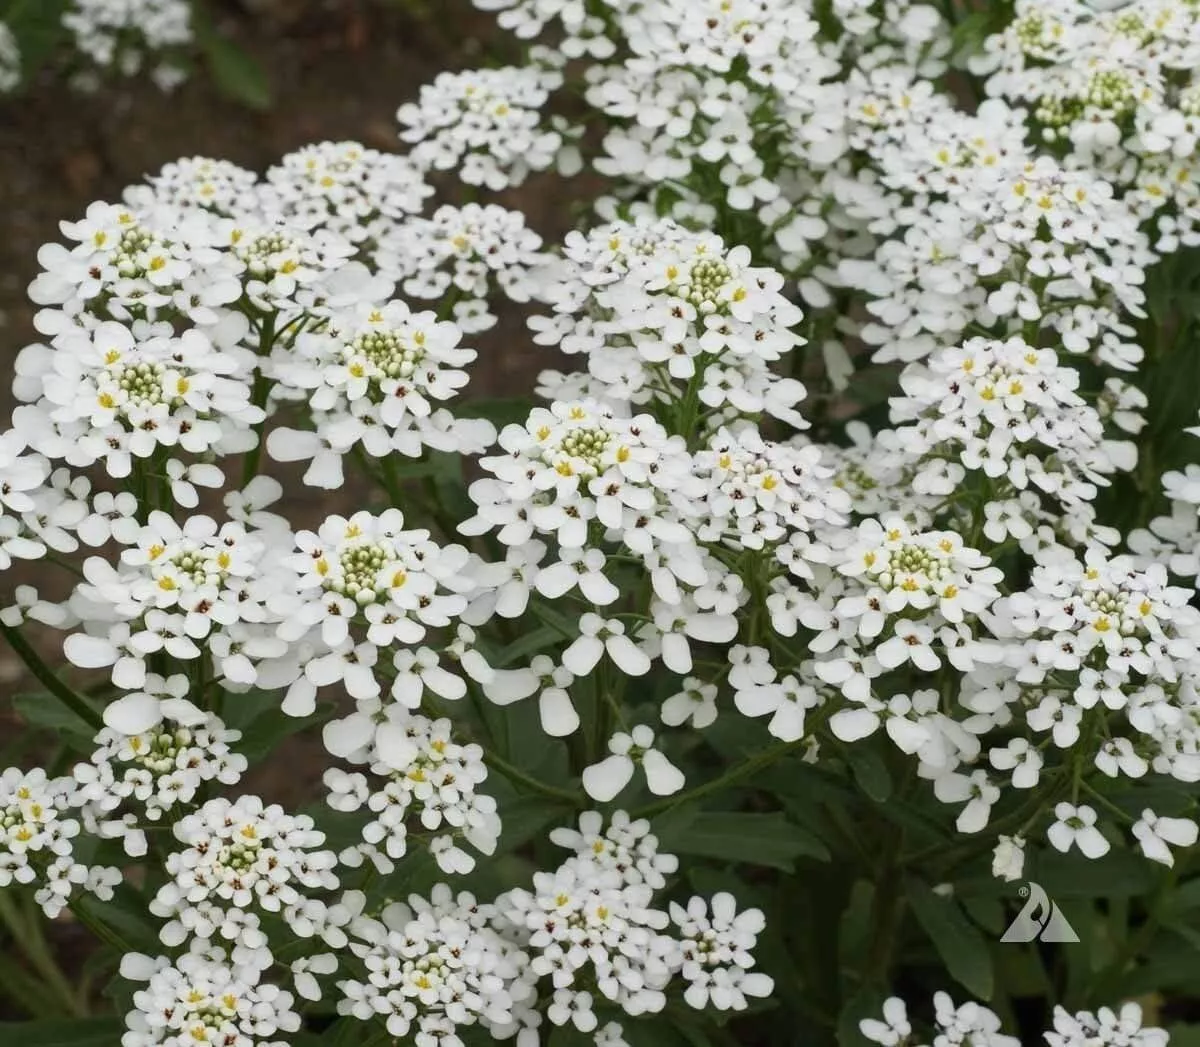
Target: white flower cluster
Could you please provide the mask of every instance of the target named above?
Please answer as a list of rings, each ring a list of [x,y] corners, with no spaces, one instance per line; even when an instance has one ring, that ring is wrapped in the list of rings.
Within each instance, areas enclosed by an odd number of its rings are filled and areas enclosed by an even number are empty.
[[[1117,1012],[1105,1007],[1095,1012],[1080,1011],[1073,1014],[1060,1006],[1054,1007],[1053,1028],[1043,1034],[1044,1041],[1051,1047],[1165,1047],[1169,1037],[1163,1029],[1143,1025],[1142,1007],[1134,1003],[1126,1003]],[[969,1042],[976,1047],[1019,1047],[1021,1040],[1003,1033],[1000,1017],[988,1008],[971,1001],[956,1006],[947,993],[939,992],[932,998],[936,1035],[929,1043],[935,1047],[946,1044]],[[881,1019],[865,1019],[860,1024],[861,1035],[882,1047],[918,1046],[925,1043],[924,1038],[914,1033],[905,1002],[896,996],[884,1002]]]
[[[139,72],[149,56],[157,57],[157,51],[167,53],[152,71],[153,79],[164,89],[176,86],[185,76],[180,62],[171,60],[171,51],[179,52],[193,41],[191,5],[185,0],[71,0],[62,18],[63,26],[72,33],[75,50],[101,70],[114,69],[122,75],[131,76]]]
[[[406,1036],[415,1029],[419,1043],[458,1039],[460,1029],[479,1024],[500,1040],[518,1033],[518,1042],[528,1042],[540,1024],[538,983],[548,978],[553,986],[543,1017],[553,1026],[571,1025],[603,1047],[624,1043],[619,1022],[601,1024],[594,1007],[613,1004],[630,1016],[661,1011],[669,984],[677,977],[685,982],[684,1001],[695,1009],[740,1010],[772,990],[771,978],[754,970],[753,950],[763,926],[762,913],[751,909],[738,912],[733,897],[720,892],[709,903],[698,896],[666,913],[650,907],[654,896],[677,866],[675,857],[659,853],[648,824],[616,811],[607,825],[599,812],[583,813],[578,828],[553,830],[551,840],[575,852],[556,872],[535,874],[533,890],[514,890],[487,904],[440,883],[429,895],[387,905],[377,916],[359,915],[350,922],[351,951],[361,961],[367,976],[338,982],[338,1012],[367,1020],[382,1016],[391,1036]],[[362,912],[362,896],[347,894],[346,909]]]
[[[288,389],[302,392],[310,405],[314,432],[275,427],[266,448],[276,461],[313,460],[304,482],[325,489],[343,485],[342,459],[354,448],[385,462],[393,453],[416,459],[425,449],[476,454],[491,443],[495,430],[484,420],[457,419],[439,403],[452,399],[469,380],[464,368],[475,359],[476,351],[459,346],[462,330],[452,322],[438,320],[432,312],[412,313],[404,302],[394,301],[381,308],[364,305],[332,316],[323,329],[299,334],[293,348],[273,367],[273,375]]]
[[[327,725],[323,733],[327,750],[351,763],[369,766],[370,775],[331,768],[323,775],[331,808],[347,813],[366,808],[373,818],[362,828],[363,841],[338,855],[343,865],[358,866],[366,856],[385,875],[407,854],[410,837],[416,836],[426,844],[445,873],[466,873],[475,867],[475,859],[455,843],[460,838],[485,855],[492,855],[501,831],[494,799],[476,791],[487,775],[482,749],[476,744],[461,745],[452,739],[449,719],[434,720],[410,713],[403,705],[391,704],[372,717],[361,712]]]
[[[265,806],[257,796],[243,796],[234,802],[216,798],[174,824],[173,833],[182,848],[169,855],[164,865],[170,879],[160,888],[148,907],[154,915],[168,920],[160,934],[165,945],[177,946],[191,938],[205,944],[217,936],[251,950],[260,950],[267,940],[259,928],[260,913],[282,913],[293,934],[302,935],[310,895],[337,887],[336,857],[331,851],[319,849],[325,838],[307,815],[291,816],[276,805]]]
[[[1021,491],[1050,496],[1060,507],[1092,502],[1107,473],[1134,467],[1136,448],[1105,441],[1103,419],[1077,392],[1081,376],[1074,368],[1061,365],[1053,350],[1034,348],[1017,336],[1004,342],[975,339],[936,354],[925,365],[913,364],[899,378],[905,396],[891,401],[891,420],[902,424],[896,432],[903,453],[924,460],[913,481],[919,492],[944,496],[958,488],[969,471],[981,471],[991,482],[1002,481],[1015,497],[1016,511],[1008,514],[1003,493],[996,491],[990,505],[1014,518],[1021,517]],[[947,464],[945,458],[957,458],[957,464]]]
[[[506,67],[440,74],[432,83],[422,87],[418,100],[401,106],[397,115],[402,126],[401,139],[412,146],[410,158],[420,172],[453,170],[464,183],[496,191],[522,184],[530,173],[552,168],[564,143],[562,134],[542,127],[541,111],[549,96],[562,82],[561,74],[549,67]]]
[[[717,235],[691,233],[671,220],[608,223],[584,235],[571,233],[564,244],[564,262],[551,273],[545,295],[554,307],[553,315],[532,321],[538,343],[585,355],[588,394],[611,402],[647,405],[673,398],[698,375],[691,411],[704,412],[709,424],[768,413],[801,429],[805,424],[795,407],[806,393],[801,382],[778,376],[770,366],[804,343],[793,331],[803,315],[783,294],[784,277],[772,269],[751,265],[749,248],[727,247]],[[553,388],[553,376],[543,376],[543,386]],[[700,425],[700,413],[693,413],[690,424]],[[557,384],[570,389],[571,377]]]
[[[1197,243],[1197,209],[1200,193],[1194,162],[1200,105],[1195,78],[1198,16],[1195,6],[1183,0],[1134,0],[1109,9],[1078,1],[1048,3],[1041,0],[1017,0],[1014,17],[1005,30],[986,40],[984,53],[973,58],[972,68],[987,75],[987,93],[1028,107],[1033,129],[1044,141],[1067,151],[1079,164],[1099,170],[1118,187],[1141,218],[1157,218],[1161,249]]]
[[[438,208],[430,218],[414,218],[391,228],[375,257],[380,270],[396,281],[406,296],[424,300],[449,299],[453,320],[463,332],[474,333],[490,329],[498,319],[488,306],[489,298],[497,292],[512,302],[526,303],[541,289],[537,271],[551,260],[541,249],[542,239],[526,225],[524,214],[494,205],[468,204],[460,208],[448,205]]]
[[[554,1025],[572,1022],[585,1033],[596,1027],[592,993],[582,986],[594,985],[600,997],[614,1003],[631,1016],[663,1010],[666,988],[677,975],[686,981],[685,1000],[691,1007],[742,1010],[748,999],[770,994],[772,979],[754,970],[753,948],[764,923],[757,909],[736,913],[733,897],[718,893],[709,904],[696,896],[684,907],[673,904],[669,914],[652,907],[654,896],[678,865],[676,857],[660,853],[647,821],[630,819],[622,812],[615,813],[606,830],[599,815],[591,811],[581,816],[578,830],[556,829],[550,839],[576,853],[555,871],[535,874],[533,890],[514,890],[497,901],[502,925],[519,934],[530,957],[528,971],[535,978],[550,977],[555,988],[555,1006],[546,1014]]]
[[[356,142],[323,142],[291,152],[277,165],[269,169],[260,191],[260,205],[267,215],[304,229],[325,229],[366,249],[377,245],[405,216],[418,214],[433,191],[423,180],[410,158],[366,148]]]
[[[120,970],[122,978],[146,985],[133,994],[134,1008],[127,1017],[128,1030],[121,1040],[123,1047],[193,1047],[200,1044],[236,1044],[243,1047],[286,1047],[285,1035],[297,1031],[301,1025],[301,1016],[292,1009],[293,996],[272,983],[262,981],[262,970],[236,961],[220,948],[184,954],[177,960],[134,953],[124,955]]]
[[[216,715],[203,712],[185,698],[189,681],[180,674],[170,681],[148,678],[147,693],[129,693],[105,708],[106,727],[95,736],[97,748],[88,762],[77,764],[72,774],[77,785],[70,802],[80,806],[89,830],[101,836],[121,836],[126,852],[135,857],[148,853],[144,828],[139,825],[139,815],[157,828],[181,807],[192,804],[205,783],[235,784],[247,768],[246,758],[231,749],[242,733],[228,729]],[[155,692],[173,695],[163,699],[155,698]]]
[[[361,918],[353,925],[350,949],[366,968],[366,979],[339,981],[338,1011],[366,1021],[382,1017],[389,1035],[399,1038],[415,1033],[415,1043],[460,1042],[458,1028],[480,1025],[497,1039],[515,1030],[514,1009],[527,998],[529,988],[520,978],[526,959],[522,952],[489,925],[495,911],[465,892],[456,895],[444,883],[435,888],[428,901],[413,894],[407,903],[390,903],[376,919]]]
[[[35,901],[48,917],[54,918],[67,906],[76,892],[86,891],[101,899],[111,898],[114,886],[122,881],[121,870],[97,865],[90,866],[80,863],[74,855],[74,841],[81,831],[81,824],[69,815],[74,784],[71,778],[49,779],[41,769],[24,772],[16,768],[9,768],[0,773],[0,888],[13,885],[36,886]]]

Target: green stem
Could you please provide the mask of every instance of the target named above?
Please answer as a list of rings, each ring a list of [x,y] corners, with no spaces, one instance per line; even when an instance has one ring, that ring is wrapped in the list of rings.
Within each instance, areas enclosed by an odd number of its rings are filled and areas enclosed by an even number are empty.
[[[864,972],[866,983],[874,985],[888,985],[894,943],[904,909],[904,901],[900,868],[904,834],[900,829],[890,837],[875,883],[875,892],[872,900],[870,920],[872,931]]]
[[[570,790],[557,787],[534,778],[493,752],[485,752],[484,761],[488,766],[496,770],[512,781],[540,794],[568,803],[577,808],[585,806],[585,801],[581,794]]]
[[[245,454],[243,461],[242,484],[243,489],[257,475],[263,450],[266,419],[253,426],[256,436],[255,446]],[[264,374],[261,362],[255,372],[251,400],[254,406],[265,410],[272,386],[272,381]],[[273,312],[265,316],[259,329],[259,343],[257,354],[261,361],[269,355],[274,341],[276,316]]]
[[[720,777],[684,792],[647,805],[633,812],[633,818],[649,817],[721,790],[754,774],[799,749],[804,742],[800,741],[783,743],[765,750],[756,756],[733,768]]]
[[[0,892],[0,920],[10,931],[13,943],[42,981],[44,986],[57,1000],[58,1006],[71,1017],[78,1017],[84,1013],[84,1009],[67,979],[53,958],[38,921],[28,919],[20,912],[17,903],[4,892]]]
[[[82,697],[60,680],[41,659],[37,653],[21,634],[19,630],[0,622],[0,632],[21,660],[38,681],[42,684],[70,710],[98,732],[103,726],[101,714]]]

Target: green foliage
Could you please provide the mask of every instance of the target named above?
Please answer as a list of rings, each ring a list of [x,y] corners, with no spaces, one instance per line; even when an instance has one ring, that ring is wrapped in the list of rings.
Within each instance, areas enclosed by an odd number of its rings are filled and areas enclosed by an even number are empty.
[[[198,45],[214,84],[220,92],[233,101],[255,110],[266,110],[272,105],[272,91],[265,71],[260,63],[237,43],[216,31],[209,16],[201,4],[194,6],[194,24]]]

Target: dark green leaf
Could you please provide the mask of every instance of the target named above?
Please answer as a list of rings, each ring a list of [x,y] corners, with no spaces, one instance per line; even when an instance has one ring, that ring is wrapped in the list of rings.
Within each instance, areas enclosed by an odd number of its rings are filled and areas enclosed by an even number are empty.
[[[116,888],[112,899],[102,902],[85,894],[72,903],[72,908],[83,924],[105,943],[120,952],[143,952],[155,955],[161,951],[158,936],[158,926],[149,916],[144,899],[130,886],[122,884]]]
[[[25,723],[32,727],[45,728],[91,742],[96,733],[95,729],[78,714],[63,704],[53,695],[47,692],[17,694],[13,699],[13,708]],[[84,699],[100,716],[101,709],[97,703]]]
[[[1186,1023],[1188,1024],[1174,1024],[1167,1028],[1170,1038],[1170,1047],[1200,1047],[1200,1024]]]
[[[559,629],[553,626],[541,626],[526,633],[513,643],[502,649],[491,663],[497,667],[507,667],[516,662],[525,662],[533,655],[541,652],[550,647],[563,642],[564,638]]]
[[[16,1023],[0,1023],[0,1044],[24,1047],[112,1047],[119,1043],[125,1025],[120,1018],[114,1016],[74,1020],[54,1020]]]
[[[883,1004],[888,994],[870,987],[865,987],[851,997],[843,1007],[838,1019],[837,1032],[837,1041],[840,1047],[867,1047],[873,1041],[868,1041],[861,1033],[859,1025],[863,1019],[882,1019]]]
[[[31,77],[54,53],[67,36],[67,31],[61,20],[68,6],[68,0],[15,0],[6,7],[0,4],[0,19],[9,27],[17,41],[20,53],[22,81],[27,83]]]
[[[884,803],[891,797],[893,789],[891,778],[886,765],[877,749],[868,745],[855,744],[845,747],[845,756],[857,783],[870,798],[878,803]]]
[[[908,880],[905,885],[906,895],[917,919],[929,937],[951,976],[981,1000],[990,1000],[993,990],[992,962],[988,945],[979,930],[969,920],[955,899],[937,894],[926,885],[914,880]]]
[[[250,108],[260,110],[268,109],[272,103],[270,86],[262,66],[236,43],[218,33],[208,20],[198,18],[196,24],[197,37],[217,88],[228,97]]]
[[[234,747],[252,764],[264,757],[284,738],[310,727],[322,724],[333,716],[336,707],[330,702],[321,702],[314,713],[306,718],[289,716],[280,710],[280,698],[278,694],[253,690],[241,694],[227,693],[222,698],[222,716],[228,726],[242,732],[242,738]]]
[[[1031,877],[1044,888],[1052,899],[1076,897],[1125,897],[1145,894],[1154,887],[1155,869],[1144,858],[1127,851],[1114,851],[1098,859],[1090,860],[1078,855],[1046,851],[1039,855]]]
[[[705,812],[694,815],[676,814],[655,820],[655,829],[664,851],[734,861],[791,871],[797,858],[804,856],[827,860],[829,855],[823,844],[809,833],[796,826],[780,813],[763,814],[728,812]]]

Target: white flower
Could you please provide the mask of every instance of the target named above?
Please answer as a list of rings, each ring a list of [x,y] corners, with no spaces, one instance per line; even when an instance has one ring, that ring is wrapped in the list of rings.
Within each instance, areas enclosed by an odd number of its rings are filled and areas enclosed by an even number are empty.
[[[332,889],[337,885],[334,853],[319,849],[325,835],[314,829],[311,817],[286,815],[278,805],[267,806],[256,796],[244,796],[234,802],[224,799],[212,800],[174,824],[174,836],[184,847],[168,856],[165,865],[170,879],[161,887],[149,907],[155,915],[169,920],[160,933],[165,944],[178,944],[191,936],[210,939],[215,929],[230,925],[225,937],[240,938],[253,948],[256,923],[239,924],[248,916],[255,916],[258,910],[288,914],[302,906],[309,892]]]
[[[1011,882],[1022,878],[1025,858],[1025,839],[1020,835],[1009,836],[1001,834],[998,838],[998,842],[993,852],[992,876]]]
[[[1168,845],[1187,848],[1196,845],[1199,830],[1193,819],[1158,816],[1150,809],[1142,811],[1142,817],[1132,826],[1132,832],[1146,857],[1169,866],[1174,866],[1174,857]]]
[[[644,770],[649,788],[656,795],[670,795],[682,789],[685,783],[684,775],[671,763],[663,753],[655,748],[653,731],[645,725],[637,725],[630,734],[618,732],[609,741],[610,756],[598,763],[585,768],[582,778],[583,786],[588,795],[602,802],[610,801],[632,780],[636,766],[640,764]]]
[[[660,716],[663,722],[669,726],[679,726],[690,721],[695,728],[702,729],[710,725],[716,720],[718,713],[716,699],[718,690],[715,684],[706,683],[695,677],[684,678],[682,689],[663,701],[660,711]]]
[[[1097,815],[1094,809],[1086,805],[1077,806],[1064,801],[1057,804],[1054,811],[1056,820],[1047,831],[1047,840],[1058,850],[1065,853],[1074,845],[1088,858],[1098,858],[1110,851],[1110,844],[1095,825]]]
[[[650,671],[651,663],[649,657],[626,635],[623,623],[617,619],[603,619],[598,615],[590,612],[582,616],[579,623],[580,634],[562,654],[563,665],[576,677],[587,676],[593,671],[605,652],[622,671],[631,676],[640,676]]]
[[[147,983],[133,994],[134,1009],[126,1017],[127,1032],[121,1041],[128,1047],[192,1047],[193,1044],[234,1042],[252,1047],[281,1047],[286,1042],[277,1035],[298,1031],[301,1025],[301,1016],[292,1010],[293,996],[276,985],[261,981],[264,971],[259,966],[237,963],[219,948],[187,953],[173,961],[163,956],[152,958],[135,952],[123,956],[119,973],[126,980]],[[263,969],[271,964],[268,953]]]

